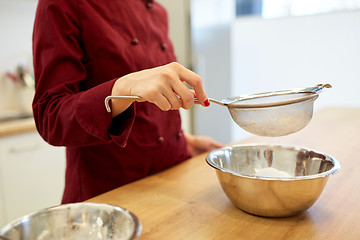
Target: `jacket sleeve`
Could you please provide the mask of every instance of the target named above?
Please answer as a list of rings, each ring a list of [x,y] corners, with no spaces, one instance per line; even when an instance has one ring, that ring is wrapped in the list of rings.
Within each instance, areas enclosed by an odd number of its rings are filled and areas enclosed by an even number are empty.
[[[133,105],[123,113],[114,119],[106,110],[104,104],[105,97],[110,95],[115,79],[110,79],[101,84],[89,89],[82,89],[83,84],[87,79],[87,72],[83,62],[84,51],[82,47],[80,34],[81,26],[79,18],[80,14],[76,5],[76,1],[39,0],[34,26],[33,37],[33,55],[36,93],[33,102],[33,113],[37,128],[41,136],[49,143],[56,146],[87,146],[97,144],[115,142],[124,146],[129,135],[135,118],[135,109]]]

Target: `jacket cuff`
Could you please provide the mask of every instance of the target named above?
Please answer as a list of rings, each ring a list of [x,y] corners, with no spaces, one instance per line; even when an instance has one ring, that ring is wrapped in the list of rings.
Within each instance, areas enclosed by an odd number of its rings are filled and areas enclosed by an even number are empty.
[[[133,104],[123,112],[117,116],[112,119],[112,122],[108,132],[110,135],[113,141],[118,144],[122,147],[125,147],[135,121],[136,111],[135,104]]]
[[[132,105],[125,111],[114,118],[112,118],[112,114],[108,112],[105,107],[105,98],[111,94],[113,85],[116,79],[112,80],[92,88],[82,93],[77,102],[76,107],[76,118],[82,128],[90,134],[106,142],[114,141],[121,146],[125,146],[135,120],[135,107]]]

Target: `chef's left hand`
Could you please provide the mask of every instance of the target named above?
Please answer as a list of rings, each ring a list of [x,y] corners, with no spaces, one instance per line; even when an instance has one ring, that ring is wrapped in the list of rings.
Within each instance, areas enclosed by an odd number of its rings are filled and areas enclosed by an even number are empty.
[[[187,141],[187,146],[188,150],[192,157],[193,157],[202,153],[206,152],[219,148],[223,147],[223,144],[220,143],[216,141],[209,137],[203,136],[198,136],[192,135],[188,133],[184,133],[185,137]]]

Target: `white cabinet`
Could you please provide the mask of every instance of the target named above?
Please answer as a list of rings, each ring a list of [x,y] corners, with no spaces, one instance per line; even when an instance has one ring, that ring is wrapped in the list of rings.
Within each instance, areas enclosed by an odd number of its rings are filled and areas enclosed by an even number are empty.
[[[36,131],[28,133],[14,135],[7,137],[0,138],[0,227],[15,219],[44,208],[60,204],[64,186],[65,166],[65,149],[62,147],[53,147],[46,143],[39,135]]]

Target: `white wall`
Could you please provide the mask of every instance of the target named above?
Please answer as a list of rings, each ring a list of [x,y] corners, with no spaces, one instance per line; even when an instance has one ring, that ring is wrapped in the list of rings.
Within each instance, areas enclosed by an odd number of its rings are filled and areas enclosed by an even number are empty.
[[[230,96],[231,90],[231,71],[230,52],[232,51],[230,42],[231,24],[235,16],[235,5],[233,0],[192,0],[192,42],[194,69],[202,78],[204,83],[204,87],[209,97],[221,100]],[[229,143],[231,134],[231,117],[226,107],[211,103],[210,107],[205,108],[198,106],[194,106],[194,129],[195,134],[209,136],[223,143]]]
[[[24,111],[27,113],[31,113],[31,104],[34,92],[32,88],[25,88],[19,83],[14,83],[5,73],[9,72],[14,73],[18,65],[22,65],[27,70],[31,73],[33,72],[32,61],[32,38],[33,24],[37,2],[36,1],[24,0],[0,0],[0,30],[1,34],[0,41],[0,114],[3,115],[10,114],[14,111]]]
[[[167,9],[169,21],[169,34],[175,49],[176,56],[178,60],[178,62],[187,67],[191,67],[191,46],[190,23],[190,0],[156,0],[161,4]]]
[[[232,25],[231,39],[232,53],[232,92],[233,96],[250,93],[306,87],[315,85],[319,83],[329,83],[333,85],[332,89],[323,91],[315,104],[315,110],[330,106],[351,106],[360,107],[359,91],[360,87],[360,11],[350,11],[337,13],[298,17],[293,17],[265,20],[259,17],[238,18]],[[231,140],[236,141],[243,135],[243,131],[233,124]]]
[[[0,29],[1,33],[0,42],[0,72],[11,71],[19,63],[32,65],[31,59],[32,51],[32,38],[33,24],[37,3],[36,1],[24,0],[0,0]]]

